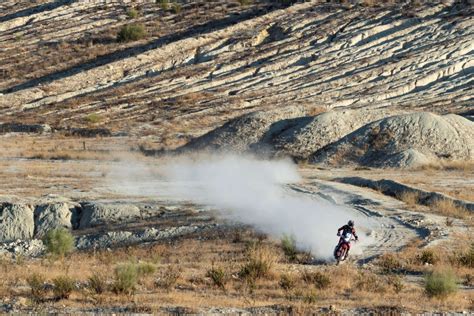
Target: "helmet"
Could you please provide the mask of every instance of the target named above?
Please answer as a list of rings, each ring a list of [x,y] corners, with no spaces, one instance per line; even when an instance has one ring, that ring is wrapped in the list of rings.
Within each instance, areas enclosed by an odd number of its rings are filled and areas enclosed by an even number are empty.
[[[353,227],[354,227],[354,221],[353,220],[349,220],[348,222],[348,226]]]

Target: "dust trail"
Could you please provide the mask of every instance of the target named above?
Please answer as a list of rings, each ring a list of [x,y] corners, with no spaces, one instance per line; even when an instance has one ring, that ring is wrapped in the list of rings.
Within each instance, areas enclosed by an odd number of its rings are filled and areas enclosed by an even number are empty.
[[[337,242],[336,230],[350,219],[354,219],[357,226],[367,228],[371,226],[368,220],[360,216],[353,210],[336,205],[316,197],[312,198],[290,190],[285,184],[298,183],[301,179],[295,165],[288,160],[262,160],[248,156],[224,155],[216,155],[196,158],[180,158],[164,164],[158,167],[158,172],[154,174],[137,165],[127,170],[126,193],[138,192],[142,195],[160,195],[173,196],[183,200],[189,200],[215,208],[225,218],[254,226],[258,229],[278,238],[285,234],[293,235],[299,248],[309,250],[317,257],[323,259],[331,258],[334,246]],[[141,182],[140,189],[136,190],[138,182],[133,184],[134,179]],[[362,247],[354,247],[354,253]],[[147,189],[143,189],[145,182]]]

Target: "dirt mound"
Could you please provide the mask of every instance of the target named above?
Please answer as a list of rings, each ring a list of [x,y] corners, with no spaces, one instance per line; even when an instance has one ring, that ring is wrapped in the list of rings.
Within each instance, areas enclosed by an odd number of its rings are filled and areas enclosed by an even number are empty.
[[[460,116],[452,114],[441,116],[424,112],[420,112],[389,117],[369,124],[360,128],[336,142],[316,152],[310,159],[314,162],[321,162],[333,164],[355,163],[367,166],[380,167],[412,167],[432,162],[439,159],[460,160],[474,160],[474,123]]]
[[[299,107],[291,107],[286,109],[280,110],[254,112],[230,121],[222,126],[206,134],[191,141],[180,149],[180,151],[197,150],[210,150],[245,151],[262,147],[266,144],[273,134],[277,134],[299,123],[301,119],[294,119],[305,114],[304,110]]]
[[[358,128],[368,123],[382,118],[388,116],[388,112],[381,110],[363,110],[330,111],[310,118],[302,118],[296,126],[290,129],[287,129],[272,139],[272,144],[276,152],[298,158],[305,158],[327,145],[338,140]]]

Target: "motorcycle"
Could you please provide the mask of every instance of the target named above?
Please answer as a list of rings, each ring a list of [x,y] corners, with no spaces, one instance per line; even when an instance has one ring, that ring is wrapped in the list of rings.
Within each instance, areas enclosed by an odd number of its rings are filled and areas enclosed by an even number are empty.
[[[336,246],[334,252],[334,256],[337,262],[336,264],[338,264],[342,261],[346,260],[347,258],[347,253],[349,249],[350,242],[353,240],[357,240],[354,238],[352,233],[348,232],[347,232],[341,236],[338,233],[338,237],[340,237],[339,243]]]

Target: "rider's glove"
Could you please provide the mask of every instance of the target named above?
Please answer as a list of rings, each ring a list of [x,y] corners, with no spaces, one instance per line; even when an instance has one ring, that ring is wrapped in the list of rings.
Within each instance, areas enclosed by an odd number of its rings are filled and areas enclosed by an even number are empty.
[[[338,231],[337,236],[339,236],[340,238],[341,234],[340,231],[339,233]]]

